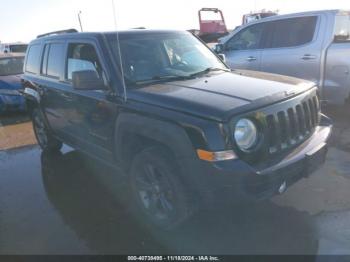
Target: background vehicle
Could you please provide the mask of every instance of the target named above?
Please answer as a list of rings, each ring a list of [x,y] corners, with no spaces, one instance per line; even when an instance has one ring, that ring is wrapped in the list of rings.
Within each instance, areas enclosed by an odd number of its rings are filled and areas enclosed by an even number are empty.
[[[21,89],[21,80],[20,78],[23,72],[23,68],[24,54],[20,55],[20,54],[15,55],[13,54],[8,54],[4,55],[0,55],[0,113],[3,113],[13,111],[25,111],[25,101],[24,97],[20,94],[18,90]]]
[[[276,12],[262,10],[261,12],[252,12],[248,14],[243,15],[242,21],[242,25],[248,24],[248,23],[252,22],[268,17],[278,15],[278,14],[277,10]]]
[[[14,43],[8,44],[9,43],[5,44],[0,44],[0,53],[25,53],[27,49],[28,45],[27,44],[19,43]]]
[[[172,228],[185,220],[196,211],[198,204],[207,205],[215,198],[234,199],[264,199],[285,191],[287,187],[311,173],[324,162],[327,150],[327,142],[331,129],[329,119],[321,114],[314,83],[292,78],[247,71],[232,72],[209,48],[188,32],[176,31],[129,30],[118,33],[67,33],[63,30],[56,36],[44,35],[31,42],[27,53],[23,81],[36,137],[43,150],[58,151],[64,142],[94,157],[123,169],[130,195],[126,204],[140,221],[163,229]]]
[[[198,11],[200,30],[189,30],[189,31],[197,36],[207,43],[214,42],[216,42],[219,38],[224,36],[228,34],[228,30],[227,29],[222,11],[217,8],[203,8]],[[210,19],[206,18],[203,18],[209,15],[213,18]]]
[[[315,82],[319,87],[322,98],[330,104],[342,105],[349,99],[350,87],[350,12],[335,10],[309,12],[269,17],[241,27],[215,47],[216,51],[225,54],[228,65],[232,68],[239,69],[245,69],[269,72],[297,77]]]

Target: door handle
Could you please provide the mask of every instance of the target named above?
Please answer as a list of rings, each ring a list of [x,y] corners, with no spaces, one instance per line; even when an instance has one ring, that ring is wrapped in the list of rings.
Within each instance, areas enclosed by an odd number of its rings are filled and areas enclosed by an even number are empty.
[[[309,54],[305,54],[302,58],[304,60],[311,60],[316,59],[316,56],[314,55]]]
[[[69,102],[73,102],[74,100],[73,96],[64,94],[61,94],[61,97],[67,101]]]
[[[245,59],[249,62],[255,61],[258,59],[256,57],[250,56]]]

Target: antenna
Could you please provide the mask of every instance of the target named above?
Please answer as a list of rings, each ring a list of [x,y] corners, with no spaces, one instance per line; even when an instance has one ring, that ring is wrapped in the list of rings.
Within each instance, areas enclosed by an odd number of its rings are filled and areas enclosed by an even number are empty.
[[[122,82],[124,93],[124,100],[126,103],[127,99],[126,90],[126,86],[124,76],[124,71],[122,61],[122,57],[120,45],[119,34],[117,26],[116,10],[114,0],[112,0],[112,7],[114,19],[114,24],[116,32],[117,38],[117,44],[119,60],[120,68],[121,72]]]
[[[257,12],[257,0],[254,0],[254,13]]]
[[[79,11],[78,14],[78,18],[80,26],[81,32],[83,32],[83,29],[80,14],[81,16],[82,11]]]
[[[113,13],[114,25],[116,32],[117,30],[117,25],[116,12],[114,0],[112,0],[112,4],[113,8],[112,7]]]

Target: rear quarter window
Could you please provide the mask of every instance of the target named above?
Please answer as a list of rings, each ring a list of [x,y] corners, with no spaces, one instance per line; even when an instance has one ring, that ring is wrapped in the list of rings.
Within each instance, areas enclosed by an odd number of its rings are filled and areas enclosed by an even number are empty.
[[[41,46],[42,45],[36,44],[30,46],[27,53],[27,58],[25,68],[25,72],[34,73],[34,74],[38,73],[40,64]]]

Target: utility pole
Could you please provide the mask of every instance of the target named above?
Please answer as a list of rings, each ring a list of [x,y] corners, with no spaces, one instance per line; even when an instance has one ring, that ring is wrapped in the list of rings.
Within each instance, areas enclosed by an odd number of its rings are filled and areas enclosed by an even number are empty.
[[[80,26],[81,32],[83,32],[83,29],[80,15],[81,15],[82,12],[80,10],[78,13],[78,18]]]

